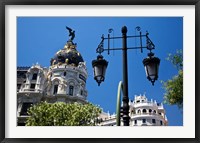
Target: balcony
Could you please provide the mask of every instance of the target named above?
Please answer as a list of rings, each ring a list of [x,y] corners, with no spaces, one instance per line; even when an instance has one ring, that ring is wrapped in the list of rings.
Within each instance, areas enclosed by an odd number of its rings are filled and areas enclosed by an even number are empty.
[[[142,106],[151,107],[158,107],[159,109],[163,109],[163,105],[161,104],[157,104],[159,103],[148,101],[143,102],[131,103],[132,106],[136,108],[139,107],[144,107]]]
[[[161,115],[156,113],[137,113],[139,114],[134,114],[130,115],[131,119],[138,118],[142,118],[153,117],[159,119],[163,119],[165,118]]]
[[[157,106],[157,104],[153,102],[138,102],[140,103],[135,103],[132,105],[136,108],[139,107],[148,106],[152,107],[153,106]]]
[[[33,93],[42,93],[43,90],[42,89],[38,89],[28,88],[24,88],[18,91],[20,92],[17,93],[28,93],[26,92],[30,93],[28,92]]]

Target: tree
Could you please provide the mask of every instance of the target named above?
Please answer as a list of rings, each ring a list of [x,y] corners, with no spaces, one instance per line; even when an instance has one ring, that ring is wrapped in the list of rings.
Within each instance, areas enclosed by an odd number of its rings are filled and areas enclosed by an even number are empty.
[[[95,125],[94,120],[98,117],[101,112],[101,110],[99,107],[95,106],[90,103],[85,104],[75,103],[69,103],[67,104],[62,102],[50,103],[45,102],[41,102],[31,107],[28,111],[28,115],[31,116],[27,119],[26,124],[26,126],[91,126]]]
[[[167,60],[171,62],[177,69],[179,73],[170,79],[164,82],[165,81],[162,81],[163,85],[163,89],[164,88],[166,92],[164,94],[164,103],[166,103],[172,105],[177,105],[181,110],[183,107],[183,57],[182,50],[176,50],[178,51],[174,54],[169,54],[167,58]]]

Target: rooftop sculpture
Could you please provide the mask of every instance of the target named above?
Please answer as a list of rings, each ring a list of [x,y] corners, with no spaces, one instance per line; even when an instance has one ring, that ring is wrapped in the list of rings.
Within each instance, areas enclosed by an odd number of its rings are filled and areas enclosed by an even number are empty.
[[[72,29],[66,26],[66,29],[69,31],[69,37],[71,38],[68,40],[72,42],[75,37],[75,31],[73,30]],[[71,36],[71,37],[70,36]]]

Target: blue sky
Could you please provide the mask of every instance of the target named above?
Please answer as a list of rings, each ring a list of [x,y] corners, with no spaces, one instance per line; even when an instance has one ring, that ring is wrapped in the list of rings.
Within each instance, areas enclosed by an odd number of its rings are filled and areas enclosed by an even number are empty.
[[[101,106],[105,112],[109,111],[111,114],[115,112],[116,108],[116,100],[118,83],[122,80],[122,51],[111,51],[109,56],[106,51],[102,54],[107,61],[109,62],[106,74],[105,80],[99,87],[93,77],[93,71],[91,61],[97,58],[96,49],[101,40],[102,33],[107,37],[108,31],[111,27],[114,31],[110,36],[121,36],[121,28],[125,25],[128,29],[127,35],[132,35],[139,34],[135,31],[135,27],[140,26],[144,35],[147,30],[150,34],[149,36],[155,45],[155,50],[153,50],[156,56],[160,58],[161,60],[159,72],[159,77],[154,86],[147,80],[142,62],[147,56],[148,51],[145,48],[141,54],[140,50],[128,50],[128,69],[129,97],[131,101],[134,97],[134,95],[145,94],[148,99],[152,99],[158,102],[163,102],[163,98],[164,90],[160,81],[169,79],[173,76],[177,74],[177,70],[170,62],[166,60],[168,53],[175,53],[177,49],[183,49],[183,17],[17,17],[17,66],[30,66],[36,62],[45,67],[49,67],[50,63],[50,59],[54,56],[57,51],[63,48],[68,39],[68,32],[65,27],[68,26],[75,30],[76,35],[74,41],[77,45],[77,49],[81,54],[87,66],[88,76],[87,83],[88,97],[88,101]],[[173,106],[164,104],[168,121],[170,126],[183,126],[183,113],[179,110],[177,106]],[[117,48],[122,46],[122,39],[117,39],[119,40],[110,41],[110,47],[113,47]],[[132,38],[128,40],[128,47],[138,46],[139,42],[138,40]],[[105,42],[105,48],[107,48],[107,43]]]

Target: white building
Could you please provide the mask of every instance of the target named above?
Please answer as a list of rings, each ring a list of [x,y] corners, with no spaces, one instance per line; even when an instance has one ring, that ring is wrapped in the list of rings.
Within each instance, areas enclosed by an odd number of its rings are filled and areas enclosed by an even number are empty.
[[[158,103],[154,100],[153,102],[152,98],[149,102],[145,95],[138,95],[140,96],[135,95],[135,97],[134,101],[130,101],[129,104],[130,108],[129,112],[130,120],[130,126],[167,126],[168,122],[163,105],[162,103]],[[108,113],[103,113],[99,118],[99,125],[102,126],[116,126],[116,116],[115,114],[111,115]],[[123,123],[121,118],[121,124],[123,127]]]

